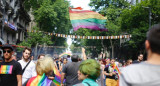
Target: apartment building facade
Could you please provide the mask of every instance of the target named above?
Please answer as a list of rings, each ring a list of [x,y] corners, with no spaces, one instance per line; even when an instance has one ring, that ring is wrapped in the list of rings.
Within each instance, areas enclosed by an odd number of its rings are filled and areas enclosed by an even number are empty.
[[[29,15],[25,10],[23,4],[24,0],[1,0],[0,3],[0,38],[1,44],[5,43],[12,44],[16,44],[24,40],[27,35],[26,32],[27,34],[27,29],[29,29],[29,24],[31,20]]]

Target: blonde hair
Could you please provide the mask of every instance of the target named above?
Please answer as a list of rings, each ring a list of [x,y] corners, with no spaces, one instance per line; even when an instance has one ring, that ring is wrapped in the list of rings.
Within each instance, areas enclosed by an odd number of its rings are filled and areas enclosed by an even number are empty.
[[[38,60],[36,66],[36,70],[38,75],[43,75],[44,72],[46,75],[51,71],[53,71],[54,64],[52,58],[47,56],[46,56],[43,58]]]

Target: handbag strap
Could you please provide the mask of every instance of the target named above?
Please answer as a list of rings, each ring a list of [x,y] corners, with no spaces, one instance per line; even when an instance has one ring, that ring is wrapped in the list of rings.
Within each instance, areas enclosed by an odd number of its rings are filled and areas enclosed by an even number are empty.
[[[30,60],[23,69],[22,72],[22,76],[26,68],[29,64],[31,61],[32,60]]]
[[[89,86],[92,86],[87,82],[83,82],[85,83]]]

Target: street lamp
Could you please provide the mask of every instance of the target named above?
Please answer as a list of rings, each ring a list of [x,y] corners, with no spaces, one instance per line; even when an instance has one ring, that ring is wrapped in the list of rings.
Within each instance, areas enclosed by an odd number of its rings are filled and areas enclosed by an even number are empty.
[[[149,9],[149,29],[151,26],[151,8],[150,7],[146,7],[142,6],[144,8]]]

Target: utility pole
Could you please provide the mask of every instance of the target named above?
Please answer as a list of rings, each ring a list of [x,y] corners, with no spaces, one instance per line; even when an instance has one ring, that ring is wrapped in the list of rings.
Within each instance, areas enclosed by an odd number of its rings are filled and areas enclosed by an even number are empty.
[[[143,8],[147,8],[149,11],[149,29],[151,26],[151,8],[150,7],[146,7],[142,6]]]

